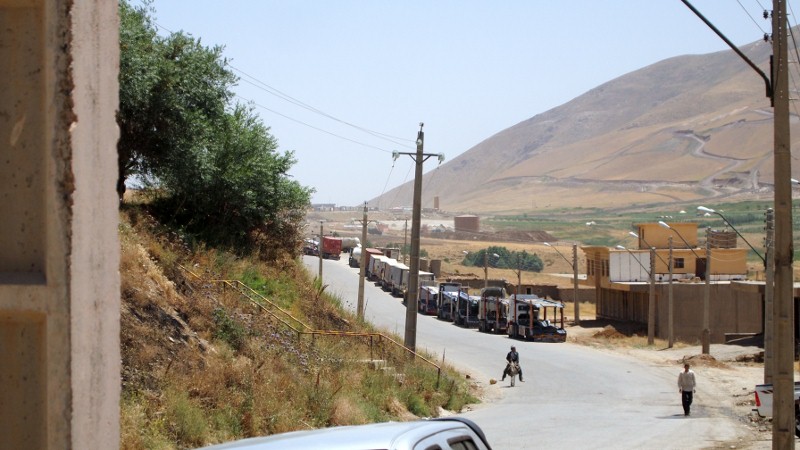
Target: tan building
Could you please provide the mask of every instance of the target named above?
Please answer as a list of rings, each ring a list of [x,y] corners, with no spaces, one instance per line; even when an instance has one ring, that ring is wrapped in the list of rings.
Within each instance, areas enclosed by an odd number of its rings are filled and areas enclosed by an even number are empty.
[[[650,283],[650,269],[654,266],[656,313],[655,333],[658,338],[668,338],[667,322],[668,318],[670,236],[672,240],[674,334],[676,338],[691,341],[700,337],[702,328],[702,307],[707,288],[709,294],[711,334],[712,342],[724,342],[726,333],[757,333],[762,331],[763,315],[763,291],[745,286],[747,248],[736,248],[736,240],[731,241],[728,233],[708,231],[702,242],[698,239],[697,223],[670,223],[670,230],[656,223],[637,224],[639,240],[637,249],[611,249],[607,247],[592,246],[582,247],[586,257],[586,279],[582,284],[594,287],[598,318],[637,322],[647,324]],[[707,266],[710,270],[709,283],[705,283]],[[723,233],[724,239],[716,239],[719,233]],[[709,242],[708,257],[705,243]],[[651,267],[651,254],[655,255]],[[650,246],[656,249],[651,253]]]

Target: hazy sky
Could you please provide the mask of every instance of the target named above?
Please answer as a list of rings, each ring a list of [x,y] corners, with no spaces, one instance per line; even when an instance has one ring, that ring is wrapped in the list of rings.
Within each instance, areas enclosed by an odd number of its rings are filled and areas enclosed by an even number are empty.
[[[425,153],[445,153],[446,163],[497,132],[566,102],[603,83],[663,59],[688,54],[703,54],[729,48],[679,0],[511,0],[507,1],[325,0],[154,0],[155,20],[164,33],[182,30],[201,39],[206,46],[221,45],[242,80],[235,89],[242,102],[250,102],[278,140],[281,151],[294,150],[297,162],[290,173],[302,184],[316,189],[312,202],[357,205],[413,178],[413,159],[402,155],[392,167],[391,150],[412,152],[420,121],[425,123]],[[771,28],[770,21],[762,19],[763,8],[773,4],[768,0],[691,0],[692,4],[738,46],[761,39]],[[425,173],[436,168],[435,158],[424,164]],[[753,72],[754,86],[764,82]]]

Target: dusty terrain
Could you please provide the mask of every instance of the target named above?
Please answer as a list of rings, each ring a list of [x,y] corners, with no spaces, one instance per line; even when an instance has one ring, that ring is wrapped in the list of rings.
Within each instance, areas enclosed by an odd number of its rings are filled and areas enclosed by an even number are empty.
[[[703,355],[700,346],[678,342],[670,349],[664,341],[657,340],[653,346],[646,346],[646,336],[637,336],[621,326],[586,318],[580,326],[568,326],[569,341],[583,345],[589,345],[601,351],[627,354],[649,363],[674,369],[676,377],[684,361],[690,363],[698,378],[698,388],[695,398],[695,404],[712,408],[719,413],[726,414],[748,426],[752,432],[747,437],[738,442],[721,443],[717,448],[758,449],[771,449],[771,423],[754,413],[754,385],[763,382],[763,349],[757,346],[712,344],[709,355]],[[676,399],[676,408],[681,407]]]

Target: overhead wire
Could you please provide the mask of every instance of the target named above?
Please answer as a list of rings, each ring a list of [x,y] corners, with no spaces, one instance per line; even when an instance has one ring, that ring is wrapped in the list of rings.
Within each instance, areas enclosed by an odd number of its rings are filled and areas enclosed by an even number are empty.
[[[742,9],[755,25],[761,30],[762,34],[766,33],[765,31],[759,24],[755,19],[747,10],[740,0],[737,0],[737,2]],[[760,9],[763,11],[763,8]]]
[[[296,119],[272,109],[236,94],[237,97],[260,108],[264,109],[272,113],[313,129],[356,144],[378,150],[388,153],[392,153],[392,151],[358,141],[342,136],[336,134]]]
[[[402,189],[401,189],[403,185],[407,183],[412,168],[416,167],[412,164],[409,168],[408,172],[407,172],[405,177],[401,183],[395,188],[396,190],[395,194],[390,204],[396,204],[398,198]]]
[[[403,142],[414,142],[414,140],[405,138],[398,137],[368,129],[338,118],[291,96],[273,87],[244,71],[232,65],[226,64],[233,70],[245,76],[246,78],[239,77],[240,80],[294,105],[337,122],[348,126],[377,138],[385,140],[402,147],[412,148]],[[277,111],[238,94],[234,94],[239,98],[271,113],[312,129],[355,144],[381,151],[387,153],[391,153],[392,151],[373,145],[339,135]],[[170,34],[175,33],[154,20],[153,22],[156,26]]]
[[[375,131],[359,126],[338,118],[319,109],[301,101],[267,84],[255,77],[234,66],[229,64],[230,68],[254,81],[243,79],[241,80],[268,93],[293,104],[330,119],[369,134],[375,137],[386,140],[395,144],[410,147],[402,142],[413,143],[414,139],[402,138]]]

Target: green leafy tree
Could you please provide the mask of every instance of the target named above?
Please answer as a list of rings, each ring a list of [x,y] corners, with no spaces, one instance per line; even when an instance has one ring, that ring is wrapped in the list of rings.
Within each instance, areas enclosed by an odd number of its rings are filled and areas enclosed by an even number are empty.
[[[206,147],[185,155],[181,164],[167,165],[159,169],[159,179],[172,195],[159,203],[163,211],[191,232],[198,234],[210,242],[243,248],[257,242],[270,251],[280,248],[292,252],[300,238],[299,228],[312,191],[289,178],[288,171],[295,162],[292,152],[277,153],[277,141],[249,108],[239,105],[219,126],[217,138]]]
[[[535,254],[530,254],[523,250],[522,252],[509,251],[506,247],[492,246],[491,247],[467,254],[461,264],[467,266],[484,267],[484,264],[491,268],[509,269],[516,270],[539,272],[543,270],[544,264],[540,257]]]
[[[160,175],[159,170],[164,165],[180,161],[186,153],[205,147],[213,140],[215,127],[224,119],[228,103],[232,97],[231,87],[237,80],[222,57],[222,47],[206,48],[200,41],[182,33],[173,33],[166,37],[159,37],[150,16],[149,6],[133,7],[123,0],[120,4],[120,101],[117,119],[120,130],[120,139],[118,145],[118,178],[117,189],[121,199],[125,191],[125,180],[135,174],[142,180],[152,180]]]
[[[256,247],[266,258],[274,258],[281,252],[296,253],[299,248],[301,223],[313,190],[290,179],[288,171],[296,161],[292,152],[279,153],[276,140],[250,107],[229,104],[232,97],[230,89],[237,79],[228,69],[220,47],[206,48],[197,40],[179,32],[164,38],[158,36],[149,15],[149,6],[133,8],[124,0],[120,2],[121,28],[120,110],[117,117],[120,128],[118,190],[121,197],[125,189],[125,178],[135,174],[159,194],[152,207],[163,219],[206,241],[248,251]]]

